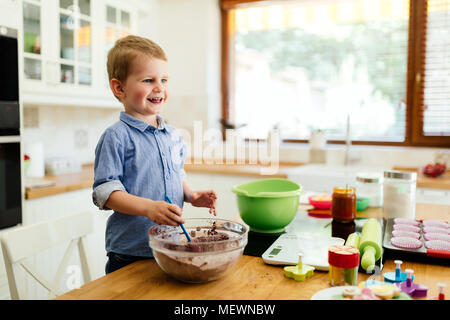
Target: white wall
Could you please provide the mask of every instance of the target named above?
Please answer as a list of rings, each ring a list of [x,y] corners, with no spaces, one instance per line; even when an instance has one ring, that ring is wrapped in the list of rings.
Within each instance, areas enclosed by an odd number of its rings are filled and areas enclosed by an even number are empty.
[[[171,92],[167,107],[163,114],[169,122],[179,127],[192,131],[194,121],[202,121],[204,128],[211,127],[219,128],[220,109],[220,15],[218,1],[204,0],[159,0],[159,15],[160,19],[159,30],[160,44],[168,55],[170,78],[169,83]]]

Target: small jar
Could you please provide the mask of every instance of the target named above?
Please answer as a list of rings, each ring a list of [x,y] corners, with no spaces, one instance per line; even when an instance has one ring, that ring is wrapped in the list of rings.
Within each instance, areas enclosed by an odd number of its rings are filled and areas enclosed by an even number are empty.
[[[383,207],[383,178],[381,174],[371,173],[358,173],[356,177],[356,189],[357,197],[363,197],[369,199],[369,207]]]
[[[383,194],[384,218],[396,218],[398,217],[403,218],[415,219],[416,197],[416,189],[417,173],[413,172],[406,172],[391,170],[384,171]]]
[[[335,187],[333,191],[332,198],[332,202],[331,213],[333,221],[340,222],[354,222],[356,215],[356,197],[355,188],[351,187],[345,188],[339,187]]]
[[[331,246],[328,251],[329,275],[330,286],[356,286],[357,284],[359,261],[360,254],[358,249],[353,247],[347,246]]]

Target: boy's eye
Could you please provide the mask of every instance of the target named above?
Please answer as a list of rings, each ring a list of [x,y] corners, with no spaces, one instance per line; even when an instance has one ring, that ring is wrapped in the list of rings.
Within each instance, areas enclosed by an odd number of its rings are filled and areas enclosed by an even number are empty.
[[[162,83],[167,83],[168,81],[168,79],[162,79],[162,81],[161,79]]]
[[[143,81],[149,83],[153,81],[153,79],[146,79]]]

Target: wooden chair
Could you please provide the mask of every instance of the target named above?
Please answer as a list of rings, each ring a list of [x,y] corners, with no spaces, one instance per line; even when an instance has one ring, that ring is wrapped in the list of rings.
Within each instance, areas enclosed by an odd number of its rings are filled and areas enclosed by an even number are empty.
[[[1,242],[11,299],[15,300],[20,299],[27,299],[26,293],[19,289],[17,280],[18,270],[20,266],[37,281],[41,285],[49,291],[49,299],[64,293],[58,286],[66,270],[70,258],[76,246],[78,246],[80,260],[84,283],[91,281],[91,273],[90,271],[86,240],[86,236],[93,232],[93,220],[92,213],[88,212],[83,212],[30,225],[18,227],[9,231],[4,232],[1,238]],[[69,242],[68,247],[57,270],[54,280],[50,282],[29,263],[31,257],[47,249],[51,248]]]

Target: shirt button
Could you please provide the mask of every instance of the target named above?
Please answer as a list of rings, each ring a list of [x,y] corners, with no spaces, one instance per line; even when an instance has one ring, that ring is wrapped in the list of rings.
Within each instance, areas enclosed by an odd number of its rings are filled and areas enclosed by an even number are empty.
[[[170,179],[170,175],[168,174],[166,174],[166,179],[169,180]]]

